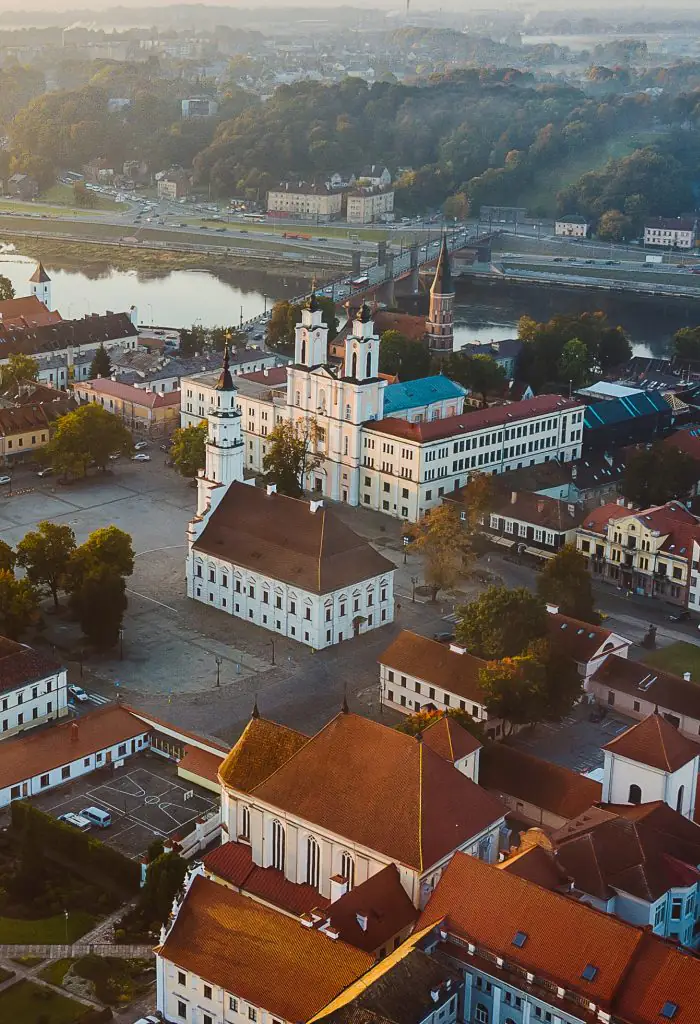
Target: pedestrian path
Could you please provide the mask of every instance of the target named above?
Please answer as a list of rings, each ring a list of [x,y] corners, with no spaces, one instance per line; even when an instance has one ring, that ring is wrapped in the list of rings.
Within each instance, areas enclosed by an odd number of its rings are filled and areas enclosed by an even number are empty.
[[[26,944],[0,945],[0,960],[22,956],[33,956],[51,959],[78,958],[90,955],[118,957],[128,959],[147,959],[154,955],[152,945],[136,945],[105,943],[83,943],[46,945],[36,944]]]
[[[88,691],[87,694],[89,701],[96,705],[101,705],[106,704],[112,702],[110,698],[94,693]]]

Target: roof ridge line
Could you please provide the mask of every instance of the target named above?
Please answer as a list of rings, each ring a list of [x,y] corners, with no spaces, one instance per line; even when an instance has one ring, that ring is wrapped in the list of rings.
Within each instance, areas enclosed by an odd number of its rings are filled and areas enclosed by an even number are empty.
[[[418,838],[419,868],[422,873],[424,868],[423,855],[423,844],[422,840],[423,836],[422,804],[423,796],[423,743],[419,741],[419,777],[418,781],[419,789],[418,818]]]

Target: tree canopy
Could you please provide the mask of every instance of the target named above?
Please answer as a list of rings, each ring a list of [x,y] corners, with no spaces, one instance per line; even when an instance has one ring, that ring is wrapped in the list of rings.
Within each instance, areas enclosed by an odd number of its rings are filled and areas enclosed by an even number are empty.
[[[451,354],[444,362],[444,372],[447,377],[461,384],[471,392],[481,396],[483,404],[486,404],[487,397],[494,394],[502,396],[506,382],[506,371],[491,357],[483,354],[471,355],[463,349]]]
[[[399,379],[403,382],[424,377],[429,374],[431,362],[430,354],[427,348],[422,342],[409,340],[397,330],[388,330],[381,335],[379,354],[379,370],[383,373],[398,375]]]
[[[39,595],[33,584],[27,579],[16,579],[11,571],[3,568],[0,572],[0,635],[18,640],[32,622],[37,618],[39,602]]]
[[[208,426],[206,420],[198,424],[176,429],[173,434],[170,455],[171,459],[182,476],[195,479],[200,471],[205,468],[206,456],[205,444],[207,436]]]
[[[59,604],[58,593],[64,586],[69,563],[76,546],[74,533],[68,524],[55,524],[46,520],[39,523],[36,530],[27,533],[17,547],[17,564],[25,569],[27,579],[38,588],[46,588],[52,596],[56,608]]]
[[[672,341],[672,355],[677,359],[683,361],[696,361],[700,362],[700,327],[687,327],[679,329],[674,335]]]
[[[628,456],[622,483],[622,494],[630,501],[643,508],[663,504],[674,499],[682,500],[688,497],[693,487],[700,478],[700,465],[691,456],[667,443],[657,442],[650,447],[637,449]]]
[[[0,389],[5,392],[16,393],[19,383],[24,380],[36,380],[39,372],[39,365],[38,360],[31,356],[20,353],[14,353],[9,357],[8,362],[0,367]]]
[[[102,343],[96,350],[91,363],[89,372],[91,380],[100,377],[106,378],[110,377],[112,369],[110,356]]]
[[[548,384],[568,388],[571,379],[576,387],[579,381],[585,381],[593,371],[606,371],[627,361],[632,353],[630,342],[622,328],[610,326],[606,313],[600,311],[575,315],[559,315],[544,323],[538,323],[528,316],[520,317],[517,336],[525,343],[521,354],[519,375],[538,391]]]
[[[427,512],[418,523],[407,528],[407,534],[411,539],[411,548],[422,554],[425,584],[432,588],[434,601],[440,591],[455,587],[465,569],[469,551],[469,539],[464,529],[457,510],[452,504],[443,504]]]
[[[267,450],[263,460],[263,469],[266,481],[271,484],[275,484],[279,493],[294,497],[301,497],[304,491],[305,479],[308,472],[319,464],[316,448],[318,437],[318,428],[315,422],[282,420],[267,436]]]
[[[59,418],[54,435],[45,449],[54,469],[67,478],[84,476],[90,463],[94,461],[95,465],[102,470],[106,468],[110,453],[117,451],[126,453],[132,449],[131,435],[119,418],[93,402]]]
[[[593,624],[600,622],[600,617],[595,610],[591,579],[584,556],[577,551],[575,545],[565,545],[553,558],[548,561],[538,579],[537,590],[539,597],[544,601],[558,606],[561,613]]]
[[[544,637],[547,632],[547,613],[544,602],[525,588],[508,589],[503,586],[491,586],[473,601],[458,609],[460,618],[456,630],[456,639],[473,655],[488,660],[499,660],[521,654],[532,641]]]
[[[288,354],[294,353],[295,335],[295,328],[302,318],[302,305],[289,302],[288,300],[280,300],[273,305],[266,331],[266,343],[270,348]],[[322,313],[322,319],[329,329],[328,340],[332,341],[336,336],[338,332],[339,321],[335,311],[335,303],[329,297],[317,295],[316,300]]]

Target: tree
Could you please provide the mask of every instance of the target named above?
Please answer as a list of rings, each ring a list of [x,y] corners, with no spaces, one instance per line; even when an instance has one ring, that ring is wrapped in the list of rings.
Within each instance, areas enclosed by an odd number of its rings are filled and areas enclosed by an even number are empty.
[[[443,210],[445,217],[454,220],[462,221],[466,220],[469,215],[469,199],[465,192],[459,192],[447,198],[443,205]]]
[[[572,339],[564,345],[558,366],[559,378],[564,381],[568,380],[575,389],[586,384],[589,373],[589,356],[587,346],[578,339]]]
[[[471,532],[476,531],[481,524],[481,519],[489,510],[496,492],[493,475],[477,471],[470,474],[467,484],[463,491],[463,495],[466,517],[466,521]]]
[[[125,579],[111,565],[98,563],[89,565],[86,571],[74,580],[70,596],[71,608],[79,622],[84,635],[99,649],[107,649],[114,646],[117,642],[127,604]]]
[[[597,236],[602,240],[606,240],[616,242],[626,241],[635,234],[633,222],[631,218],[619,210],[611,209],[602,214],[598,224]]]
[[[432,599],[436,600],[439,590],[454,588],[464,570],[468,551],[468,538],[464,530],[457,510],[450,504],[444,504],[427,512],[419,522],[407,528],[407,535],[412,538],[412,547],[422,555],[423,561],[425,582],[433,590]]]
[[[134,555],[131,535],[113,525],[92,531],[84,543],[74,550],[70,557],[69,572],[72,577],[85,575],[95,567],[104,566],[123,576],[133,575]]]
[[[492,586],[476,599],[458,610],[460,618],[456,631],[457,640],[471,653],[487,660],[498,660],[519,655],[532,640],[545,636],[547,632],[547,613],[543,601],[524,588],[508,589],[503,586]]]
[[[381,335],[379,353],[379,368],[382,373],[397,375],[403,382],[427,376],[430,371],[430,353],[422,342],[409,340],[397,330],[388,330]]]
[[[321,462],[315,452],[318,438],[318,429],[315,421],[284,421],[280,422],[270,433],[267,440],[267,451],[263,460],[263,469],[266,481],[275,484],[279,493],[298,498],[303,495],[306,475]]]
[[[0,301],[6,301],[15,298],[15,291],[10,279],[3,275],[0,275]]]
[[[137,908],[149,925],[154,925],[158,928],[167,922],[172,909],[173,901],[182,888],[187,872],[187,862],[175,852],[166,852],[150,861],[147,867],[145,884],[139,896]]]
[[[594,624],[599,623],[600,617],[595,609],[591,581],[583,555],[577,551],[575,545],[570,544],[565,546],[548,562],[538,579],[537,588],[539,597],[544,601],[558,606],[561,613]]]
[[[0,390],[8,392],[16,393],[19,383],[24,380],[36,380],[39,372],[39,363],[35,358],[21,353],[15,353],[9,357],[8,362],[0,367]]]
[[[185,358],[190,358],[202,352],[206,343],[206,331],[200,325],[194,324],[190,329],[183,328],[180,332],[179,353],[180,357]]]
[[[686,327],[679,330],[674,334],[672,341],[672,353],[675,359],[685,361],[700,361],[700,327],[690,328]]]
[[[39,597],[35,587],[26,579],[17,580],[10,571],[3,569],[0,573],[0,634],[14,640],[18,639],[37,615],[39,601]]]
[[[0,570],[4,570],[13,573],[16,562],[16,554],[9,544],[7,542],[0,540]]]
[[[443,718],[450,718],[456,720],[459,725],[483,743],[485,739],[485,730],[482,724],[476,721],[465,711],[453,708],[444,711],[423,709],[411,715],[405,716],[401,722],[396,726],[396,730],[412,736],[420,735],[429,727]]]
[[[444,365],[444,372],[447,377],[461,384],[470,391],[481,396],[484,406],[489,394],[502,394],[506,383],[506,374],[504,369],[491,357],[487,355],[469,355],[463,349],[449,356]]]
[[[70,559],[76,547],[74,533],[68,525],[43,521],[38,524],[37,530],[28,532],[19,544],[17,550],[17,563],[26,570],[27,579],[37,587],[46,587],[53,598],[55,608],[59,605],[58,592],[62,587]]]
[[[691,456],[667,443],[658,442],[650,448],[641,448],[629,454],[622,483],[622,492],[625,498],[643,508],[663,504],[674,499],[685,500],[700,477],[700,469],[697,462]]]
[[[96,350],[91,363],[89,374],[92,380],[98,377],[107,378],[111,376],[112,368],[110,357],[102,342]]]
[[[489,715],[504,720],[504,735],[509,735],[514,725],[532,724],[540,720],[544,703],[546,668],[533,652],[490,661],[479,672],[479,684],[486,696],[486,705]]]
[[[170,449],[171,459],[182,476],[195,479],[200,471],[205,468],[206,455],[205,444],[207,436],[208,426],[206,420],[198,424],[176,429],[173,434],[172,445]]]
[[[245,334],[235,327],[214,327],[209,330],[209,340],[212,347],[217,351],[223,352],[227,341],[230,347],[239,348],[245,348],[247,340]]]
[[[131,449],[132,443],[131,435],[119,418],[93,402],[59,418],[54,435],[47,446],[46,451],[53,467],[65,477],[83,477],[91,460],[104,471],[110,454],[115,451],[127,452]]]
[[[73,198],[76,206],[83,208],[90,209],[94,208],[97,204],[97,199],[93,191],[86,186],[84,182],[79,181],[74,183],[73,188]]]

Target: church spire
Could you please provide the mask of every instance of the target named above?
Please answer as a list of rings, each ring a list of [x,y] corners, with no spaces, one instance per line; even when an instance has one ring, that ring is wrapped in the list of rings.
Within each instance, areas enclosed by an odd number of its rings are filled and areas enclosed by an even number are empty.
[[[431,288],[431,292],[440,295],[450,295],[454,293],[449,255],[447,244],[447,236],[443,232],[436,270],[435,276]]]
[[[429,348],[436,356],[449,354],[453,351],[454,334],[453,307],[455,292],[453,283],[446,235],[443,233],[434,279],[430,289],[430,306],[426,326]]]
[[[221,373],[214,388],[219,391],[231,391],[234,387],[232,377],[229,367],[229,343],[227,338],[225,343],[223,364]]]

